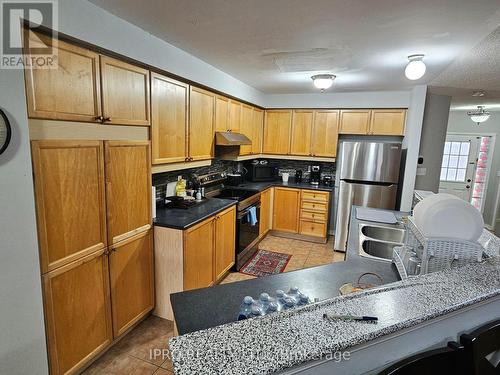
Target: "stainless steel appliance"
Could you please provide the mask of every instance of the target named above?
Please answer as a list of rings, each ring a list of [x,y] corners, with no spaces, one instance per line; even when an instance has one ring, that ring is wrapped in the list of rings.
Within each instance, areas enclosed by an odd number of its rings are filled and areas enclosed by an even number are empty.
[[[275,167],[270,166],[266,164],[253,164],[253,163],[248,166],[248,179],[254,182],[269,181],[274,181],[277,177],[277,171]]]
[[[356,205],[376,208],[395,209],[401,157],[401,143],[372,142],[358,141],[342,141],[339,146],[339,156],[337,160],[339,168],[339,173],[336,179],[336,187],[337,201],[336,210],[335,250],[345,251],[349,228],[349,224],[352,205]]]
[[[226,184],[232,186],[239,186],[237,185],[243,184],[244,181],[243,174],[236,172],[232,173],[227,173],[227,180]]]
[[[318,165],[314,165],[311,167],[310,178],[310,183],[313,185],[319,185],[321,177],[321,167]]]
[[[238,271],[257,250],[257,245],[259,241],[259,233],[260,225],[259,221],[260,215],[260,192],[255,190],[247,190],[235,187],[227,186],[227,175],[224,173],[213,173],[196,177],[200,186],[205,188],[207,198],[215,198],[237,200],[236,229],[236,242],[235,240],[236,263],[235,267]]]
[[[301,183],[303,179],[303,174],[302,170],[296,170],[295,177],[295,182],[297,183]]]

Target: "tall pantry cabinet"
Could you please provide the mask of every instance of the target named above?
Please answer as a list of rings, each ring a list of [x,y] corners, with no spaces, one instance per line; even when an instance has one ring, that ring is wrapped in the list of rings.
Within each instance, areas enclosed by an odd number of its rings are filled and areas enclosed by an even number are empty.
[[[153,260],[150,205],[151,183],[149,141],[49,140],[32,141],[32,150],[37,218],[46,325],[51,374],[76,373],[118,337],[153,308]]]

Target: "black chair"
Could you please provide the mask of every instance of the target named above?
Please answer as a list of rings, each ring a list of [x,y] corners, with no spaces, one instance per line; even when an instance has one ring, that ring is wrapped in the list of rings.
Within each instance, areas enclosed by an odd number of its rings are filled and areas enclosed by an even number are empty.
[[[464,370],[462,349],[457,342],[449,342],[447,347],[441,348],[420,353],[402,360],[383,370],[377,375],[467,375]]]
[[[485,357],[494,352],[500,350],[500,319],[487,324],[468,334],[461,335],[460,340],[464,350],[464,356],[466,359],[468,374],[479,375],[500,375],[500,364],[493,364]]]

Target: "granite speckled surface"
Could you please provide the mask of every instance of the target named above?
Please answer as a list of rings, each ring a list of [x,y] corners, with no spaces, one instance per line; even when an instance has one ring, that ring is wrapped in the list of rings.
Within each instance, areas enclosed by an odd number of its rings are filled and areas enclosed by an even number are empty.
[[[341,296],[289,311],[225,325],[172,338],[170,344],[175,374],[267,374],[291,367],[328,353],[340,351],[421,323],[493,297],[500,295],[500,257],[493,257],[481,263],[470,264],[463,267],[420,276],[409,280],[401,281],[346,296]],[[379,316],[377,324],[362,322],[332,321],[322,319],[323,313]]]

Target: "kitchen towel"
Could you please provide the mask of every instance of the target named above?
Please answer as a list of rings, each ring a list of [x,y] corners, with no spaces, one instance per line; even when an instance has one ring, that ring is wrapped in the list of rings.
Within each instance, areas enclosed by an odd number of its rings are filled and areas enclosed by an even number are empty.
[[[257,224],[257,214],[256,207],[251,207],[249,210],[248,216],[249,216],[248,220],[251,225],[254,226]]]

